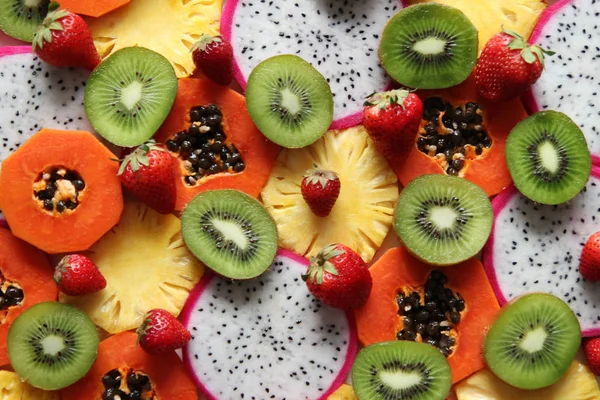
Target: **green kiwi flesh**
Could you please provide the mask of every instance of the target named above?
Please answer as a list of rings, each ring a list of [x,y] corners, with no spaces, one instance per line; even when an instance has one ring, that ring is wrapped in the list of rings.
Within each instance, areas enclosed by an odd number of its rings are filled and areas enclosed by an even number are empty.
[[[257,65],[252,71],[248,79],[246,91],[246,97],[249,114],[260,131],[272,141],[284,147],[297,148],[306,146],[314,142],[324,134],[331,124],[333,117],[333,96],[326,80],[312,65],[295,55],[280,55],[269,58]]]
[[[483,189],[471,182],[462,178],[439,174],[421,175],[408,184],[401,193],[396,209],[394,227],[400,239],[411,253],[427,263],[435,265],[449,265],[456,264],[474,256],[482,249],[491,232],[493,213],[491,204]]]
[[[534,114],[517,124],[509,134],[505,148],[505,152],[508,168],[515,185],[520,192],[528,198],[538,203],[554,205],[566,202],[575,197],[584,187],[588,180],[591,173],[591,155],[585,138],[580,128],[565,114],[555,111],[543,111]]]
[[[503,310],[488,332],[484,346],[484,357],[492,372],[510,385],[523,389],[536,389],[552,385],[567,371],[579,348],[581,340],[581,331],[577,318],[566,303],[553,295],[542,293],[535,293],[520,297]]]
[[[50,0],[4,0],[0,6],[0,29],[8,35],[17,39],[31,43],[37,29],[47,15]]]
[[[462,11],[452,7],[434,3],[425,3],[411,6],[403,9],[390,19],[384,28],[379,47],[379,56],[384,69],[396,81],[406,86],[421,89],[430,89],[445,88],[459,84],[467,78],[473,70],[478,55],[478,31]]]
[[[22,379],[34,386],[46,390],[56,390],[70,385],[82,378],[89,370],[96,359],[98,344],[98,335],[94,324],[87,315],[75,307],[55,302],[44,302],[33,306],[21,314],[12,324],[9,331],[7,340],[9,357],[12,366]]]
[[[182,216],[182,236],[190,251],[212,270],[226,277],[233,279],[248,279],[256,277],[268,269],[275,257],[278,246],[278,238],[275,223],[269,214],[257,200],[240,191],[226,189],[222,190],[205,191],[194,197],[184,210]]]
[[[443,400],[448,396],[452,381],[451,371],[448,363],[440,351],[428,344],[409,341],[393,341],[374,344],[363,349],[358,353],[352,368],[352,383],[357,396],[361,400]]]
[[[151,50],[140,47],[129,47],[117,51],[104,61],[94,70],[87,83],[85,93],[85,108],[89,121],[97,132],[108,141],[119,146],[130,147],[142,144],[156,132],[171,110],[177,91],[177,80],[174,69],[166,58]]]

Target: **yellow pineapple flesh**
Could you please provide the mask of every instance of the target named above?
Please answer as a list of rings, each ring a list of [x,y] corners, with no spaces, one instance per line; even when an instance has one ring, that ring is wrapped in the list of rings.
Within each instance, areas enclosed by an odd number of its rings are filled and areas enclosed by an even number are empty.
[[[546,7],[544,0],[409,0],[410,4],[434,2],[454,7],[460,10],[467,16],[477,29],[479,33],[479,50],[481,51],[488,40],[495,34],[501,31],[502,27],[508,30],[515,31],[527,39],[533,30],[541,13]]]
[[[193,74],[194,66],[190,50],[194,44],[203,33],[214,35],[218,34],[221,14],[222,0],[132,0],[129,4],[98,18],[86,18],[99,54],[103,58],[124,47],[137,46],[146,47],[163,55],[171,62],[179,79]]]
[[[278,230],[280,246],[307,257],[315,256],[322,248],[331,243],[337,242],[347,245],[356,251],[365,262],[369,262],[389,231],[393,218],[394,207],[398,197],[397,177],[389,167],[387,161],[379,154],[363,126],[359,126],[345,130],[327,132],[323,137],[310,146],[300,149],[283,149],[279,155],[268,181],[261,194],[264,203],[276,222]],[[321,217],[314,215],[302,197],[300,186],[305,172],[315,164],[320,168],[336,172],[340,179],[340,194],[329,216]]]
[[[524,390],[513,387],[503,382],[488,370],[482,370],[458,384],[455,389],[458,400],[568,400],[600,400],[600,389],[593,373],[584,365],[574,360],[570,367],[561,379],[550,387],[534,390]]]
[[[358,398],[355,394],[353,390],[352,386],[349,385],[344,383],[331,395],[329,396],[327,400],[358,400]]]
[[[60,396],[58,392],[54,391],[45,391],[34,387],[27,383],[22,381],[19,375],[13,372],[1,370],[0,373],[0,400],[60,400]]]
[[[191,290],[203,275],[204,267],[187,249],[181,235],[181,221],[173,215],[161,215],[141,203],[131,200],[126,200],[123,214],[119,223],[93,246],[87,254],[96,264],[107,281],[106,289],[86,296],[70,297],[61,293],[59,301],[76,306],[85,312],[99,327],[112,334],[136,328],[140,325],[144,314],[152,308],[162,308],[174,315],[178,316]]]

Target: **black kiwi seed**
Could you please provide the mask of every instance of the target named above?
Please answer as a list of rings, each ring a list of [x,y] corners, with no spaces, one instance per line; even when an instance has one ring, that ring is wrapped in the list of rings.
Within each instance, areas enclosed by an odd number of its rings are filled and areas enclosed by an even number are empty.
[[[21,0],[5,0],[0,7],[0,30],[12,37],[31,43],[33,40],[35,32],[42,22],[47,14],[50,0],[38,0],[34,6],[31,1]]]

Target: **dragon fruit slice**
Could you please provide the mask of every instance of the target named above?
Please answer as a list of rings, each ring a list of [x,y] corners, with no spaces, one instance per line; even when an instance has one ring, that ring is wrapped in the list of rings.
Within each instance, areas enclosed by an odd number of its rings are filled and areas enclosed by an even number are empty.
[[[291,252],[280,251],[270,269],[255,280],[233,281],[214,276],[204,278],[192,292],[183,312],[183,321],[192,334],[192,339],[184,349],[182,358],[208,399],[276,399],[281,400],[324,399],[343,383],[354,359],[357,347],[355,326],[352,314],[323,305],[310,294],[300,276],[306,270],[307,260]]]
[[[541,77],[532,87],[525,97],[525,103],[531,113],[543,110],[554,110],[564,112],[580,126],[587,140],[595,164],[600,166],[600,102],[597,97],[600,90],[600,56],[598,52],[600,45],[600,31],[598,27],[598,16],[600,12],[600,1],[584,0],[560,0],[543,12],[529,40],[531,42],[556,52],[555,56],[547,57],[545,69]]]
[[[600,291],[597,284],[585,281],[579,273],[578,268],[580,255],[587,238],[600,227],[600,167],[595,167],[587,184],[580,194],[567,204],[552,206],[536,204],[524,197],[513,187],[507,189],[497,196],[492,203],[494,209],[495,219],[492,234],[484,250],[484,266],[499,302],[503,304],[515,297],[525,293],[536,292],[544,292],[551,293],[567,302],[578,317],[584,336],[600,336]]]
[[[262,61],[276,54],[295,54],[309,62],[324,75],[331,87],[334,98],[334,119],[331,129],[342,129],[359,124],[362,120],[362,109],[365,97],[372,92],[387,89],[390,83],[378,60],[379,37],[387,20],[403,7],[402,0],[370,0],[322,1],[317,4],[310,1],[286,0],[268,1],[228,0],[225,6],[221,22],[221,34],[231,42],[234,50],[236,80],[244,89],[251,70]]]

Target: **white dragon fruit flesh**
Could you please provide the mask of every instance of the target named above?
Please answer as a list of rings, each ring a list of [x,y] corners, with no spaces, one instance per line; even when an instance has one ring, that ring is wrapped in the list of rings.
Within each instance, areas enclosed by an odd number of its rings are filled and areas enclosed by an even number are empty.
[[[362,109],[365,98],[372,92],[386,89],[391,84],[379,62],[378,53],[380,34],[387,20],[404,7],[400,0],[373,0],[319,1],[317,5],[312,1],[285,0],[267,1],[228,0],[225,6],[221,22],[221,32],[233,45],[236,79],[243,89],[252,69],[263,60],[278,54],[294,54],[311,63],[329,82],[334,98],[334,120],[330,128],[339,129],[357,125],[362,121]]]
[[[270,269],[258,278],[244,281],[233,281],[216,276],[205,277],[192,292],[183,312],[183,321],[193,337],[183,351],[184,362],[208,399],[275,399],[279,400],[324,399],[343,383],[354,359],[357,347],[355,326],[352,314],[322,304],[311,295],[301,277],[309,263],[303,258],[287,251],[280,251]]]
[[[525,97],[525,102],[530,111],[555,110],[565,113],[578,124],[584,133],[595,164],[600,165],[600,19],[600,0],[560,0],[548,8],[543,12],[529,41],[547,49],[554,51],[555,55],[546,57],[544,72]]]
[[[578,269],[581,252],[588,237],[600,229],[600,167],[594,166],[588,182],[580,194],[568,203],[555,206],[537,204],[529,200],[512,187],[499,194],[493,201],[495,219],[492,234],[484,250],[484,264],[493,288],[500,303],[503,304],[520,295],[533,292],[545,292],[553,294],[564,300],[571,308],[577,316],[584,336],[600,336],[600,289],[597,283],[587,282],[580,274]]]

